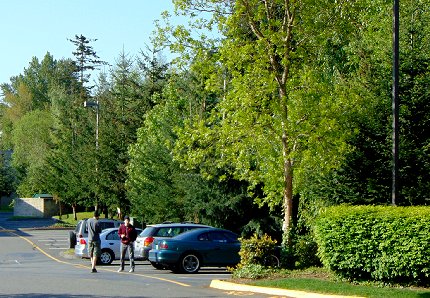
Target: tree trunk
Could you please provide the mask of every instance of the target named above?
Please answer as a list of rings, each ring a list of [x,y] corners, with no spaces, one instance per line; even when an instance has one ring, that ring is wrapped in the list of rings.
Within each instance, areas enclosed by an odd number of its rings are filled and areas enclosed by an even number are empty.
[[[73,216],[74,220],[77,220],[77,216],[76,207],[77,207],[76,204],[72,204],[72,208]]]
[[[285,130],[282,137],[283,149],[283,154],[284,162],[283,166],[284,180],[283,205],[283,210],[284,216],[282,229],[283,231],[283,241],[287,246],[291,245],[291,231],[293,224],[292,218],[293,210],[293,197],[292,186],[293,188],[292,179],[292,163],[289,157],[288,138]]]

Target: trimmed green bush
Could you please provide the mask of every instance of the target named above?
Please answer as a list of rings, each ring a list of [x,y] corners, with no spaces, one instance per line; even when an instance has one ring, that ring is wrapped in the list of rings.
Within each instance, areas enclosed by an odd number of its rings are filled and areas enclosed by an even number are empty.
[[[318,245],[318,254],[324,266],[330,269],[339,276],[352,280],[371,280],[389,283],[428,285],[430,278],[430,207],[395,207],[373,206],[343,206],[328,207],[317,219],[314,227],[315,239]]]
[[[239,253],[241,260],[237,267],[231,270],[233,278],[240,278],[257,279],[264,278],[270,275],[272,271],[271,265],[267,265],[268,257],[274,255],[276,247],[276,241],[266,234],[261,237],[255,234],[249,239],[240,238],[241,246]]]
[[[240,262],[239,267],[242,266],[252,264],[264,265],[266,258],[274,254],[276,247],[276,241],[266,234],[261,237],[255,234],[249,239],[240,238],[241,244],[241,248],[239,254],[241,258]]]

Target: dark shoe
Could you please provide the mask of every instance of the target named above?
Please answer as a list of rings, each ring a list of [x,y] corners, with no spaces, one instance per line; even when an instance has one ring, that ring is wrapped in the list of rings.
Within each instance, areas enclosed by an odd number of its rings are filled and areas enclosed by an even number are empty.
[[[97,271],[94,267],[91,272],[92,273],[97,273]]]

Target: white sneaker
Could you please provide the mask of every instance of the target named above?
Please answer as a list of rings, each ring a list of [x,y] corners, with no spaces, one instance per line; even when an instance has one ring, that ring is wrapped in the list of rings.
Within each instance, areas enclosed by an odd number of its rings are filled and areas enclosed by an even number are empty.
[[[134,269],[132,267],[129,271],[130,273],[134,272]]]
[[[121,268],[120,267],[117,271],[117,272],[121,272],[125,270]]]

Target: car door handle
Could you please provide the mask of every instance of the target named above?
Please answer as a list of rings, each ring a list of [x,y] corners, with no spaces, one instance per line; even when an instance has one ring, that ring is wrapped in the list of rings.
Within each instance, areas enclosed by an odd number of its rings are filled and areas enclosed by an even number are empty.
[[[114,245],[114,243],[109,243],[109,245]]]

